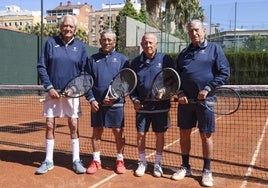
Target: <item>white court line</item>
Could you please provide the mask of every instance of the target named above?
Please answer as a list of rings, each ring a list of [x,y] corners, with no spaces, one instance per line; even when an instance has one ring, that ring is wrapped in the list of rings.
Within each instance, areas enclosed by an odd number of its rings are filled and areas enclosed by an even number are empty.
[[[109,176],[101,181],[100,181],[97,183],[89,187],[90,188],[95,188],[104,183],[117,176],[119,174],[114,173],[113,174]],[[165,146],[164,145],[164,149],[165,149],[171,146],[180,141],[180,138],[176,140],[175,141],[170,143]],[[154,153],[156,152],[153,152],[148,155],[146,155],[146,158],[148,158],[156,154]],[[198,130],[197,128],[196,130],[192,131],[191,135],[192,134],[193,134],[199,131]],[[219,117],[215,120],[221,119],[221,117]],[[126,168],[129,168],[133,165],[131,165]]]
[[[100,181],[97,183],[89,187],[90,188],[95,188],[100,185],[106,182],[107,181],[108,181],[114,177],[118,175],[119,174],[114,173],[113,174],[109,176],[101,181]]]
[[[97,183],[89,187],[90,188],[95,188],[104,183],[117,176],[119,174],[114,173],[113,174],[109,176],[101,181],[100,181]],[[170,143],[165,146],[164,145],[164,149],[165,149],[180,141],[180,139],[179,139],[175,140],[176,141]],[[146,155],[146,158],[148,158],[154,155],[155,155],[156,152],[153,152],[148,155]],[[193,134],[197,132],[199,130],[197,129],[195,130],[190,134]],[[129,168],[133,165],[132,164],[127,167],[128,168]]]
[[[93,185],[88,188],[95,188],[106,182],[115,177],[119,175],[120,174],[114,173],[113,174],[100,181]],[[134,165],[132,164],[126,167],[128,169],[132,166]]]
[[[239,188],[245,188],[248,182],[249,181],[247,181],[253,170],[253,166],[254,166],[258,156],[261,146],[263,142],[263,140],[265,136],[267,127],[268,127],[268,119],[267,117],[262,133],[258,142],[257,145],[256,149],[252,157],[252,159],[249,166],[244,178],[244,182],[243,180],[241,187]]]

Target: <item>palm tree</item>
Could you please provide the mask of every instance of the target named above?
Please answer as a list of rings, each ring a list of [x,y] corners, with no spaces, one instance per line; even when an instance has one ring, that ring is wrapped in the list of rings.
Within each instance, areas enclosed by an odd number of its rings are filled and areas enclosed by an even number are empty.
[[[142,0],[146,2],[145,3],[146,9],[148,13],[148,15],[146,19],[146,23],[148,23],[150,25],[160,29],[161,23],[161,15],[162,9],[161,11],[162,0]]]
[[[178,0],[175,5],[176,7],[175,22],[176,20],[177,29],[183,34],[187,33],[187,23],[192,19],[199,19],[202,21],[203,21],[205,17],[202,9],[199,4],[199,0],[190,0],[192,1],[184,0]]]
[[[199,19],[203,21],[205,17],[203,11],[204,10],[200,7],[199,0],[141,0],[141,4],[145,4],[146,5],[146,9],[148,13],[148,18],[146,18],[146,23],[150,25],[154,26],[160,29],[163,25],[164,20],[165,30],[168,32],[174,33],[176,29],[179,33],[181,33],[182,38],[186,38],[187,29],[186,27],[188,22],[192,19],[195,18]],[[162,12],[162,3],[165,3],[165,12]],[[174,28],[171,27],[172,23],[174,23]]]

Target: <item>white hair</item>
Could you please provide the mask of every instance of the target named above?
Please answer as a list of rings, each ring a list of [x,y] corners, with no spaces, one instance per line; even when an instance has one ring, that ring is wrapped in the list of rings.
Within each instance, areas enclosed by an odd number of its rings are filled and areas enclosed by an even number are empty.
[[[100,35],[102,39],[103,35],[107,33],[113,35],[113,40],[116,41],[116,33],[111,29],[106,29],[108,30],[104,30],[103,33],[102,31]]]
[[[192,23],[196,23],[200,26],[199,27],[204,29],[205,28],[202,21],[198,19],[194,19],[192,20],[188,23],[187,28],[189,28],[189,27]]]
[[[60,22],[60,26],[62,26],[62,25],[67,18],[71,18],[73,21],[75,29],[77,28],[78,22],[77,18],[75,16],[71,15],[65,15],[63,16],[62,17]]]

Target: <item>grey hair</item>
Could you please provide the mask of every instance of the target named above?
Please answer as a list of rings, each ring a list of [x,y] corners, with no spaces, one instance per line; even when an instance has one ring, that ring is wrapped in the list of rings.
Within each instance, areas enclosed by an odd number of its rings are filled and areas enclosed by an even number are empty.
[[[199,27],[204,29],[205,27],[202,21],[198,19],[194,19],[192,20],[188,23],[187,28],[189,28],[189,26],[193,23],[197,23]]]
[[[104,34],[107,34],[105,33],[113,35],[113,40],[116,41],[116,33],[111,29],[107,29],[103,31],[102,31],[100,35],[100,38],[102,38]]]
[[[78,21],[76,17],[72,15],[66,15],[62,16],[62,17],[60,21],[60,26],[62,26],[65,20],[65,19],[70,18],[73,20],[74,25],[75,29],[77,29]]]
[[[159,42],[158,41],[156,34],[153,32],[145,32],[142,38],[143,41],[146,35],[152,35],[154,37],[155,41],[155,42]]]

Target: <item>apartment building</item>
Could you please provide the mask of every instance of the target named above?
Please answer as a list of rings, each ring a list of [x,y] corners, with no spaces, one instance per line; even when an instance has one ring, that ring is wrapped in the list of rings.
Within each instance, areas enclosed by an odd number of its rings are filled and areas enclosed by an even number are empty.
[[[89,24],[88,26],[89,20],[89,13],[92,12],[93,12],[93,10],[92,6],[87,4],[88,3],[80,4],[72,4],[71,1],[67,1],[67,4],[65,5],[61,2],[60,1],[59,6],[51,10],[48,10],[46,11],[47,15],[45,18],[47,24],[54,24],[59,23],[60,20],[63,15],[67,15],[67,14],[76,16],[78,21],[78,28],[84,31],[88,34],[89,32]]]
[[[109,26],[110,22],[111,24],[115,22],[116,20],[116,16],[118,15],[119,11],[120,10],[110,10],[112,11],[105,10],[101,10],[99,11],[91,12],[89,15],[89,30],[90,28],[89,37],[89,45],[94,46],[99,46],[100,33],[106,28],[107,28],[111,27]],[[110,19],[111,17],[111,21]]]
[[[208,36],[209,40],[215,42],[219,43],[222,47],[227,48],[239,47],[243,46],[244,42],[252,35],[256,35],[267,36],[268,34],[268,30],[233,30],[229,31],[226,31],[215,33],[211,35]]]
[[[94,10],[92,6],[87,3],[72,4],[70,0],[64,5],[61,1],[58,6],[51,10],[46,10],[46,15],[44,18],[43,23],[48,24],[58,24],[63,15],[71,14],[76,16],[78,20],[78,28],[86,32],[88,36],[89,45],[100,47],[99,43],[100,33],[106,28],[110,27],[110,24],[114,24],[116,20],[116,17],[123,8],[126,3],[118,3],[102,4],[102,8],[99,10]],[[23,28],[26,26],[34,25],[41,22],[41,11],[33,11],[21,10],[20,7],[12,5],[13,6],[7,6],[7,9],[4,11],[0,11],[0,25],[16,29]],[[135,9],[139,11],[141,7],[140,3],[136,0],[130,0]]]
[[[18,30],[26,27],[29,26],[36,25],[34,24],[40,23],[41,19],[41,11],[35,11],[21,10],[21,8],[17,6],[13,5],[9,5],[11,6],[6,6],[6,10],[0,11],[0,26],[3,26]]]
[[[100,33],[106,28],[112,27],[112,26],[116,21],[116,16],[120,13],[118,12],[124,8],[125,3],[112,3],[110,4],[102,4],[102,9],[100,10],[96,10],[92,12],[89,13],[89,31],[90,29],[89,36],[89,45],[98,47],[100,46],[99,41],[100,37]],[[131,2],[133,6],[136,11],[140,11],[141,5],[137,0],[131,0]]]

